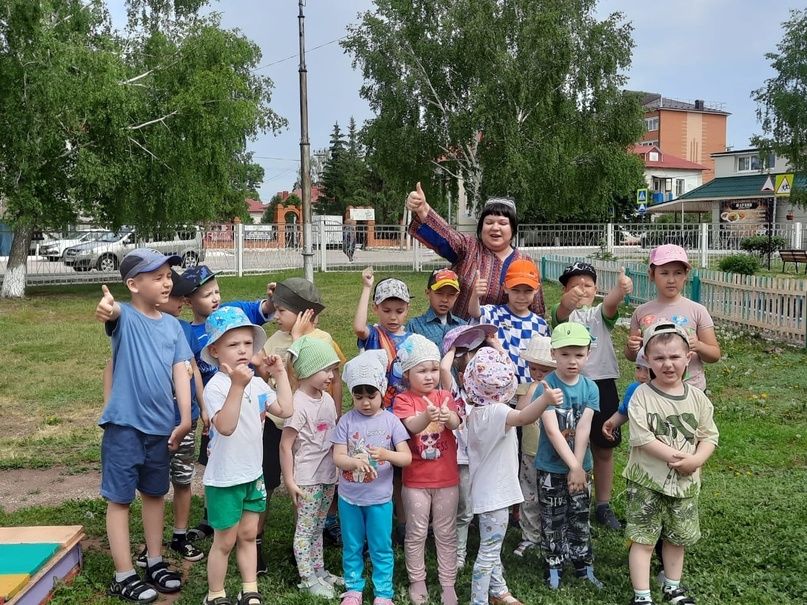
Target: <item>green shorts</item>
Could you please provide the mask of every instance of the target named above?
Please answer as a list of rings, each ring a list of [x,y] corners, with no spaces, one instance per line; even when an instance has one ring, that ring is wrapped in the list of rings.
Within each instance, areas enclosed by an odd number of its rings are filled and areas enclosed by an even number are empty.
[[[657,492],[633,482],[627,481],[626,535],[630,540],[639,544],[654,545],[660,537],[665,541],[678,546],[691,546],[699,540],[701,535],[699,526],[698,497],[684,498],[677,498]]]
[[[259,478],[253,481],[232,486],[224,487],[205,486],[205,495],[209,525],[217,530],[223,530],[233,527],[240,522],[243,512],[247,511],[257,513],[265,512],[266,506],[266,493],[263,478]]]

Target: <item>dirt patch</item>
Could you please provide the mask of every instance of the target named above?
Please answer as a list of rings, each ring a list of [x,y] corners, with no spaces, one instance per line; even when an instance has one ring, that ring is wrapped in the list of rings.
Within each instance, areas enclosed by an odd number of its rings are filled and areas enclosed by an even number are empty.
[[[35,506],[53,507],[70,500],[100,497],[100,471],[96,470],[73,474],[67,467],[54,467],[47,469],[21,469],[0,471],[0,507],[9,512],[24,508]],[[199,466],[195,475],[193,485],[193,493],[201,495],[203,491],[202,483],[203,467]],[[169,490],[168,499],[172,496]]]

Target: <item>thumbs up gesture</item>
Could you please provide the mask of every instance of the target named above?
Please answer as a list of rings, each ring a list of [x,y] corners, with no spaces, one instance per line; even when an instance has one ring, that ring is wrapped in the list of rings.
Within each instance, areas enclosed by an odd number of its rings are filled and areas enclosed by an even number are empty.
[[[624,267],[620,267],[620,272],[618,276],[617,283],[620,289],[623,294],[623,296],[627,296],[631,294],[633,290],[633,283],[631,278],[626,275]]]
[[[447,424],[450,420],[450,411],[445,401],[443,403],[439,409],[438,417],[438,421]]]
[[[428,213],[429,207],[426,201],[426,198],[421,186],[421,182],[417,182],[415,191],[410,192],[407,198],[406,203],[406,208],[416,215],[422,220],[425,219],[426,214]]]
[[[479,270],[477,270],[475,276],[474,288],[476,296],[481,299],[487,294],[488,288],[488,281],[486,278],[482,278]]]
[[[232,384],[236,385],[243,388],[247,386],[253,377],[255,372],[246,364],[239,364],[233,369],[227,363],[222,363],[220,367],[221,371],[228,375],[230,377]]]
[[[106,322],[117,318],[120,312],[120,310],[113,296],[105,284],[101,286],[103,296],[96,307],[95,314],[96,319],[101,322]]]
[[[552,405],[556,406],[563,404],[563,391],[560,389],[551,388],[545,380],[541,380],[541,385],[544,389],[541,397],[547,405]]]
[[[429,403],[426,408],[426,413],[428,417],[431,422],[440,422],[440,408],[436,407],[431,403]]]

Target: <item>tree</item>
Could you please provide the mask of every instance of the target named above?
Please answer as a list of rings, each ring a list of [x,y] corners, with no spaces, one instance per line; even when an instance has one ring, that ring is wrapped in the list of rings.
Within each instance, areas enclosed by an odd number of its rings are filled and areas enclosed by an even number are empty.
[[[763,134],[752,138],[753,143],[766,151],[772,151],[786,158],[794,171],[807,172],[807,10],[791,10],[789,19],[782,24],[784,36],[777,46],[777,52],[764,55],[777,75],[766,80],[762,87],[752,92],[752,98],[758,103],[757,114]],[[807,206],[807,191],[797,182],[791,192],[790,201]]]
[[[0,128],[5,143],[0,147],[0,195],[8,202],[4,219],[14,226],[15,236],[1,295],[20,296],[24,293],[26,255],[33,227],[62,228],[83,214],[113,228],[126,225],[147,229],[232,217],[243,213],[243,201],[260,177],[246,152],[247,141],[259,132],[278,130],[285,122],[269,108],[272,81],[253,72],[261,57],[258,47],[235,32],[221,30],[217,16],[198,16],[201,0],[129,0],[129,24],[125,37],[113,32],[103,2],[96,0],[47,2],[43,0],[0,0]]]
[[[462,181],[474,206],[486,195],[513,195],[524,220],[560,220],[606,218],[616,197],[624,197],[642,181],[641,161],[625,150],[642,135],[641,108],[637,96],[621,91],[632,51],[631,27],[616,13],[599,22],[593,15],[596,0],[377,0],[375,10],[365,12],[342,43],[362,70],[365,80],[361,93],[377,115],[363,129],[371,165],[401,199],[417,179],[433,183],[441,172]]]

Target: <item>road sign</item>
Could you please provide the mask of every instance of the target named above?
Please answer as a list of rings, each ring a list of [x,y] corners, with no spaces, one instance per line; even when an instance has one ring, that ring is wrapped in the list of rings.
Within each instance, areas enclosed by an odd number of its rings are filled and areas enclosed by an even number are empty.
[[[639,206],[647,203],[649,198],[648,197],[649,192],[647,188],[641,188],[636,190],[636,202]]]
[[[640,204],[637,211],[640,216],[643,216],[646,212],[646,205],[644,204]]]
[[[778,196],[789,196],[793,185],[794,173],[776,174],[775,187],[775,194]]]
[[[774,187],[773,179],[769,176],[768,176],[765,182],[760,191],[765,192],[772,192],[775,190]]]

